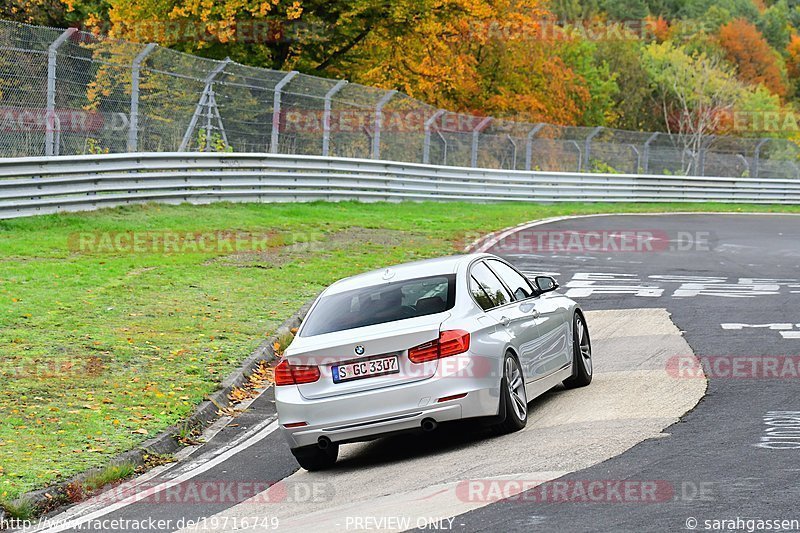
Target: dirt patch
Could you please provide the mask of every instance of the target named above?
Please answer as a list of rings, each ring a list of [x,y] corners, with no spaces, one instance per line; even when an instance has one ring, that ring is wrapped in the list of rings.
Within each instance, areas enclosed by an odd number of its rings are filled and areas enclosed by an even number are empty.
[[[289,245],[272,247],[265,250],[239,252],[209,260],[205,264],[209,264],[247,268],[261,268],[266,269],[279,267],[292,262],[303,260],[314,254],[325,254],[331,252],[365,247],[390,248],[407,244],[411,241],[422,243],[427,241],[433,244],[433,240],[427,235],[396,230],[351,227],[343,230],[327,234],[319,240],[296,243]]]

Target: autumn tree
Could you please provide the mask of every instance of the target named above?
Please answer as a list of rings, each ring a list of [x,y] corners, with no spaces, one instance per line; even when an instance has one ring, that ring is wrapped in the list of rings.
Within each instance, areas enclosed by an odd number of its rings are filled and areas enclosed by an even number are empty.
[[[361,0],[222,0],[215,2],[198,2],[194,0],[108,0],[111,6],[108,14],[113,36],[140,41],[151,41],[187,52],[198,53],[208,57],[221,58],[228,56],[242,63],[284,70],[295,69],[307,72],[322,72],[335,65],[376,29],[396,25],[391,31],[402,32],[436,5],[428,0],[412,2]]]
[[[779,56],[769,45],[755,26],[744,19],[737,19],[725,25],[720,28],[719,39],[720,44],[725,51],[727,59],[736,65],[739,79],[747,83],[754,85],[762,84],[775,94],[782,96],[786,95],[787,91]]]
[[[568,124],[604,121],[607,109],[611,104],[609,94],[616,90],[607,68],[594,62],[591,45],[567,34],[550,31],[547,13],[538,0],[508,1],[442,0],[442,9],[431,12],[406,34],[393,34],[384,30],[375,31],[355,52],[360,53],[369,50],[373,55],[363,53],[356,68],[349,69],[360,83],[402,90],[415,97],[438,106],[468,112],[479,112],[529,121],[544,121]]]
[[[681,155],[682,168],[685,174],[697,173],[702,153],[707,150],[712,139],[711,135],[719,131],[725,120],[734,110],[737,103],[741,100],[743,90],[733,73],[719,57],[702,53],[690,55],[670,41],[659,44],[654,43],[646,47],[643,59],[645,67],[649,73],[661,104],[667,131],[676,135]]]
[[[800,36],[793,34],[790,39],[788,46],[787,44],[786,54],[787,56],[786,61],[787,73],[790,79],[796,80],[800,78]]]

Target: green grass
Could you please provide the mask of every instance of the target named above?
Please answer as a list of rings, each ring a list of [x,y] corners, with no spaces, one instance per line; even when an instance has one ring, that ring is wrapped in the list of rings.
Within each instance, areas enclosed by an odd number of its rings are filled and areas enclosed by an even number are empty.
[[[415,259],[459,252],[463,246],[484,233],[537,218],[578,213],[693,210],[714,211],[800,211],[796,208],[697,204],[524,205],[315,203],[311,204],[216,204],[212,206],[138,206],[86,213],[45,216],[0,222],[0,499],[11,501],[24,492],[107,463],[109,459],[184,418],[218,383],[291,313],[335,279],[366,270]],[[76,232],[163,231],[203,232],[222,230],[269,234],[270,250],[257,252],[125,253],[81,252],[69,247]]]
[[[109,465],[96,472],[88,475],[82,484],[85,489],[89,491],[93,491],[103,487],[108,484],[116,482],[132,476],[136,469],[135,464],[128,462]]]
[[[0,499],[0,505],[5,511],[9,518],[20,520],[31,520],[36,514],[36,508],[34,503],[30,499],[22,497],[14,500],[10,500]]]

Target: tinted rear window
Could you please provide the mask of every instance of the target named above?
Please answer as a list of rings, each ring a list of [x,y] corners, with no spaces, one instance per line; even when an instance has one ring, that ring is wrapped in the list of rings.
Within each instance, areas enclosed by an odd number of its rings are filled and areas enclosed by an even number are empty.
[[[420,278],[365,287],[323,297],[304,321],[300,335],[306,337],[367,326],[438,313],[451,309],[455,302],[455,274]]]

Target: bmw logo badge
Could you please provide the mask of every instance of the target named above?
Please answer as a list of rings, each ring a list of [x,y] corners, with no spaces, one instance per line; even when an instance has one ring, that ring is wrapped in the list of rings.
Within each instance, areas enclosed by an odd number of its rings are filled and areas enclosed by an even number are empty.
[[[365,349],[364,348],[362,345],[357,345],[354,350],[357,355],[362,355],[365,353]]]

